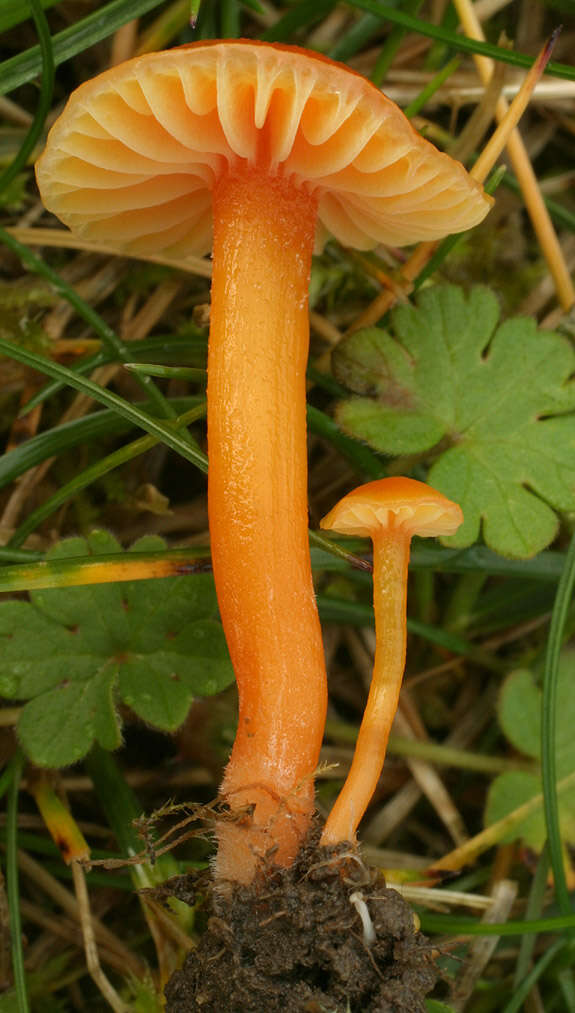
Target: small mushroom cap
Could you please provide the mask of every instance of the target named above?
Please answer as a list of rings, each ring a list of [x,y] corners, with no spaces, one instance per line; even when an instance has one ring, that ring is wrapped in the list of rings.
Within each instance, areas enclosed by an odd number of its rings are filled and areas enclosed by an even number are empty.
[[[401,531],[409,536],[416,535],[424,537],[445,536],[454,534],[464,519],[460,506],[447,498],[427,484],[405,477],[390,477],[365,484],[353,490],[341,499],[320,523],[322,528],[350,535],[373,538],[382,529],[393,529]]]
[[[46,148],[36,167],[38,184],[46,207],[78,234],[135,253],[162,252],[176,256],[206,253],[211,247],[211,191],[218,178],[242,164],[264,166],[317,194],[319,203],[318,246],[330,233],[348,246],[367,249],[381,243],[397,245],[435,239],[473,227],[485,217],[493,201],[456,160],[438,151],[415,131],[402,112],[371,83],[347,67],[299,48],[239,40],[203,42],[138,57],[112,68],[79,87],[50,131]]]

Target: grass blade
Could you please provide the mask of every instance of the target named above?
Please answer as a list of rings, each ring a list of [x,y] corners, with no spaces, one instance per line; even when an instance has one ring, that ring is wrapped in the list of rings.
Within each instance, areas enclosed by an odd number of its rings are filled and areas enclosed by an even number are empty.
[[[0,490],[29,469],[49,458],[80,445],[113,436],[121,436],[130,431],[136,424],[133,420],[126,420],[114,411],[104,409],[79,419],[69,421],[32,437],[9,452],[0,457]],[[199,400],[196,396],[170,400],[171,405],[179,415],[197,405]],[[150,402],[139,402],[139,407],[146,409],[151,408]]]
[[[387,473],[386,463],[374,453],[365,445],[346,435],[332,418],[312,405],[307,405],[307,417],[310,430],[330,443],[349,461],[358,473],[372,479],[384,477]]]
[[[558,587],[549,630],[543,684],[541,720],[541,771],[550,862],[553,872],[557,901],[562,914],[566,915],[573,911],[565,874],[559,815],[557,783],[556,743],[557,689],[558,669],[568,611],[570,607],[575,579],[575,534],[569,546]],[[569,936],[575,935],[575,924],[569,930]]]
[[[0,568],[0,591],[27,591],[51,588],[75,587],[138,580],[157,579],[210,570],[209,550],[194,547],[193,554],[191,549],[167,550],[163,552],[130,552],[77,557],[69,557],[65,559],[36,562],[26,565]]]
[[[373,83],[379,87],[384,80],[393,62],[405,35],[407,31],[406,27],[397,23],[388,36],[382,47],[374,69],[371,76]],[[417,15],[422,4],[422,0],[404,0],[404,6],[408,14],[413,15]]]
[[[6,32],[28,19],[31,15],[29,0],[3,0],[2,7],[0,14],[0,32]],[[58,4],[62,0],[41,0],[41,4],[43,9],[49,8]]]
[[[41,259],[2,228],[0,228],[0,240],[19,257],[24,266],[36,274],[48,280],[55,289],[95,331],[109,351],[114,353],[121,362],[128,361],[132,356],[125,345],[98,313],[76,293],[74,289],[69,285]],[[173,413],[161,392],[149,377],[137,375],[137,379],[141,387],[153,403],[161,415],[173,419]]]
[[[380,19],[371,14],[367,14],[362,16],[336,44],[328,53],[331,58],[339,61],[346,62],[360,50],[371,38],[379,29],[380,23]]]
[[[19,1013],[28,1013],[29,1009],[22,943],[22,932],[20,910],[18,878],[18,808],[19,790],[23,764],[23,755],[19,749],[10,763],[11,782],[8,794],[6,818],[6,885],[9,910],[13,977],[18,1009]]]
[[[158,443],[158,438],[151,436],[144,436],[102,458],[76,476],[33,511],[28,516],[15,532],[7,546],[11,548],[20,547],[29,535],[45,520],[61,506],[95,481],[120,466],[151,449]],[[182,427],[205,415],[205,404],[201,404],[174,421],[174,428]]]
[[[156,357],[162,359],[173,356],[181,366],[184,350],[186,358],[190,363],[190,367],[197,370],[196,380],[200,378],[200,371],[205,378],[205,339],[202,333],[189,328],[186,332],[185,350],[182,346],[182,337],[170,335],[157,335],[147,339],[130,343],[130,352],[133,359]],[[117,356],[105,348],[94,354],[83,358],[70,368],[79,374],[84,375],[105,364],[119,361]],[[28,400],[21,411],[21,415],[27,414],[37,406],[58,393],[65,387],[64,383],[54,381],[47,384]],[[123,367],[136,369],[137,363],[125,363]],[[153,375],[150,370],[149,375]]]
[[[52,40],[55,67],[113,34],[123,25],[159,6],[160,0],[113,0],[113,2],[96,10],[85,18],[54,36]],[[42,61],[40,46],[35,46],[5,61],[0,65],[0,95],[5,94],[36,78],[41,71]]]
[[[388,6],[373,0],[345,0],[351,7],[373,14],[409,30],[443,43],[455,50],[483,55],[501,62],[526,69],[530,69],[534,60],[525,54],[488,43],[475,41],[450,30],[410,15],[399,8]],[[575,80],[575,67],[557,62],[548,62],[546,73],[566,80]]]
[[[537,865],[530,889],[525,913],[527,919],[538,917],[544,905],[549,865],[549,853],[547,844],[538,859]],[[523,981],[527,977],[532,961],[536,940],[536,936],[525,936],[521,942],[514,978],[514,989],[519,990]]]
[[[503,1013],[519,1013],[523,1003],[536,983],[555,957],[566,944],[564,940],[557,940],[542,956],[526,976],[522,980],[510,1002],[504,1008]]]
[[[528,934],[532,934],[560,932],[565,929],[575,928],[575,915],[553,917],[527,921],[511,921],[503,923],[489,923],[457,918],[452,916],[424,913],[420,913],[422,930],[427,933],[438,933],[454,935],[464,935],[477,936],[481,935],[510,936],[520,936]]]
[[[305,0],[293,7],[270,28],[265,31],[260,37],[263,41],[274,42],[280,42],[288,40],[297,30],[309,27],[321,20],[328,14],[335,5],[335,0]]]
[[[60,365],[26,350],[5,340],[0,340],[0,352],[48,376],[62,380],[75,389],[90,396],[96,401],[115,411],[119,415],[160,440],[164,444],[174,450],[201,470],[207,473],[207,456],[196,447],[190,444],[176,432],[171,424],[165,424],[145,411],[106,389]]]
[[[33,121],[16,156],[0,175],[0,194],[4,191],[25,166],[42,133],[45,121],[51,107],[54,83],[54,63],[51,38],[45,15],[40,0],[29,0],[39,40],[42,70],[39,100]]]
[[[221,38],[237,38],[240,34],[240,7],[239,0],[221,0]]]
[[[417,115],[435,93],[458,68],[460,61],[458,57],[454,57],[440,69],[410,104],[403,110],[408,119]]]

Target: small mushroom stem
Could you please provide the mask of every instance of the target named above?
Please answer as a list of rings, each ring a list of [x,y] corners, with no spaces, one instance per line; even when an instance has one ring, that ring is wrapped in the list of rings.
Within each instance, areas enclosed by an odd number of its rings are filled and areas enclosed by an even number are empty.
[[[383,767],[389,735],[398,704],[405,664],[406,648],[406,614],[407,580],[411,535],[393,525],[373,532],[374,564],[374,606],[376,633],[376,648],[372,680],[350,770],[340,793],[326,823],[321,840],[322,845],[333,845],[342,841],[354,841],[357,828],[375,790]]]
[[[232,819],[219,821],[216,878],[250,882],[260,857],[273,848],[273,861],[287,866],[296,855],[310,820],[314,803],[313,773],[317,765],[324,726],[327,694],[322,640],[313,587],[308,544],[306,424],[306,367],[309,341],[308,286],[317,215],[317,200],[291,181],[258,168],[246,167],[232,171],[217,182],[213,194],[214,228],[212,302],[208,365],[209,517],[213,566],[220,611],[239,690],[239,727],[220,793],[232,809]]]

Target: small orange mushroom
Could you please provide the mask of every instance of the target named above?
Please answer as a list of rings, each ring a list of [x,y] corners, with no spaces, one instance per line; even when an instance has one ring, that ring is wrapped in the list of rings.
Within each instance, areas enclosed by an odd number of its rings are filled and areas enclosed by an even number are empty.
[[[216,875],[246,882],[252,878],[260,856],[272,849],[279,865],[292,861],[314,810],[313,776],[320,750],[326,707],[326,676],[308,550],[305,368],[308,349],[308,287],[312,252],[330,233],[346,245],[366,249],[381,243],[400,245],[468,229],[483,219],[492,201],[461,166],[420,137],[397,107],[360,75],[319,55],[292,47],[231,40],[200,43],[138,57],[111,69],[77,89],[51,131],[36,173],[45,205],[78,233],[133,254],[160,252],[178,257],[209,252],[213,221],[213,282],[208,364],[208,503],[213,565],[220,610],[239,689],[239,727],[221,793],[241,819],[220,824]]]
[[[392,477],[364,484],[346,495],[321,522],[321,527],[344,534],[371,538],[373,542],[374,582],[374,608],[376,632],[376,647],[372,680],[349,774],[327,820],[321,839],[323,845],[333,845],[342,841],[354,841],[357,828],[377,785],[383,766],[390,731],[397,708],[405,664],[406,648],[406,608],[408,568],[411,537],[415,535],[430,537],[452,535],[463,521],[462,508],[428,485],[410,478]]]

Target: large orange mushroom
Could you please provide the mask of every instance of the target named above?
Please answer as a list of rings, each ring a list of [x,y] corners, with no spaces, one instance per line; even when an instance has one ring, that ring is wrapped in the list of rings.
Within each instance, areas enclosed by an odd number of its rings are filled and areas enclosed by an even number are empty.
[[[292,861],[313,811],[313,774],[319,754],[326,708],[325,670],[308,553],[305,382],[308,341],[308,286],[312,251],[329,233],[347,245],[361,248],[433,239],[477,225],[489,210],[490,199],[457,163],[421,138],[396,106],[359,75],[323,57],[292,47],[237,40],[206,42],[139,57],[111,69],[77,89],[51,131],[36,173],[45,205],[79,234],[120,248],[128,254],[159,252],[182,257],[209,252],[213,240],[213,278],[208,370],[209,515],[214,572],[221,613],[239,689],[239,728],[221,792],[239,819],[220,824],[216,875],[249,882],[261,855],[273,848],[279,865]]]

